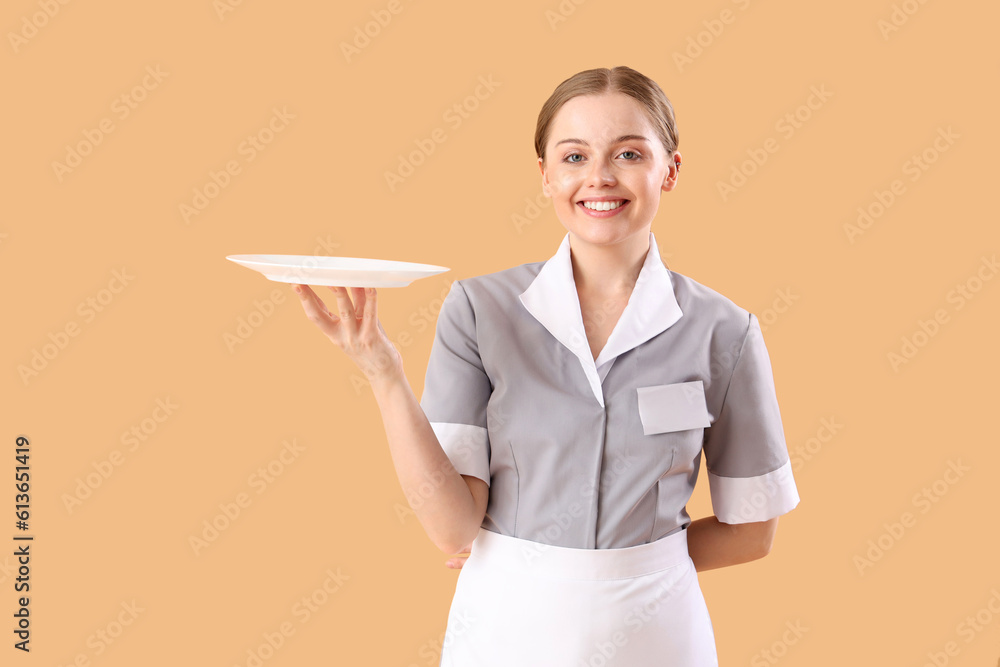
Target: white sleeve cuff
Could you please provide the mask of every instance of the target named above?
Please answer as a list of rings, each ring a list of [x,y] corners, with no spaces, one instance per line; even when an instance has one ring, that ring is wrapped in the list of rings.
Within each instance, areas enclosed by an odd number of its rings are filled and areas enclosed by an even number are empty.
[[[488,432],[486,428],[472,425],[440,422],[429,422],[435,433],[442,448],[460,474],[473,476],[483,480],[489,485],[491,480],[488,444]]]
[[[708,473],[712,504],[716,516],[721,523],[734,524],[763,521],[785,514],[794,508],[800,500],[792,474],[790,459],[785,464],[773,471],[756,477],[740,478],[724,477]]]

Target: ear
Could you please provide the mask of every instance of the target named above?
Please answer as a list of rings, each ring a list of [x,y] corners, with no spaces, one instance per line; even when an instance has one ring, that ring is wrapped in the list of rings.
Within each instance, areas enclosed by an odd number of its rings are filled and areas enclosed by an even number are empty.
[[[538,161],[539,168],[542,176],[542,186],[543,192],[545,196],[551,198],[551,194],[547,171],[545,167],[543,158],[539,158]]]
[[[673,155],[668,158],[668,168],[661,188],[665,193],[673,190],[677,183],[679,171],[678,163],[681,162],[681,154],[675,151]]]

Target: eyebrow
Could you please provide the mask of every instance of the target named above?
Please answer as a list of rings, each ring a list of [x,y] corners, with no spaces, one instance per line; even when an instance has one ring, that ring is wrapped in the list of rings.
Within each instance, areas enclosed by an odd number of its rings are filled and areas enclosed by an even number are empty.
[[[621,143],[627,141],[635,141],[635,140],[648,142],[649,140],[645,137],[641,135],[629,134],[631,135],[624,135],[617,138],[613,143]],[[586,141],[576,138],[567,138],[556,143],[555,146],[565,143],[577,143],[586,146],[590,145]]]

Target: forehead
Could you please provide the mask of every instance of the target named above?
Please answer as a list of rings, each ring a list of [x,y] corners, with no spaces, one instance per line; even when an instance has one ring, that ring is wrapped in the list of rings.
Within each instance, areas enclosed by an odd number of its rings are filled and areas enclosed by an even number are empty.
[[[567,138],[583,139],[589,143],[610,143],[617,137],[628,134],[636,134],[646,136],[651,142],[656,142],[656,132],[645,110],[638,101],[622,93],[618,92],[598,95],[584,95],[575,97],[566,102],[554,116],[549,134],[550,145]]]

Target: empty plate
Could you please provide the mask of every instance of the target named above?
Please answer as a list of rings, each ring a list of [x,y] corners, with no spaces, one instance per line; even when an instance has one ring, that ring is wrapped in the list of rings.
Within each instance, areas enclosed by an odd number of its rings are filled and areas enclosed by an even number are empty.
[[[229,260],[259,272],[272,281],[310,285],[357,287],[405,287],[415,280],[446,272],[450,268],[433,265],[378,259],[299,255],[252,255],[245,254],[226,256]]]

